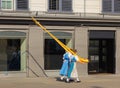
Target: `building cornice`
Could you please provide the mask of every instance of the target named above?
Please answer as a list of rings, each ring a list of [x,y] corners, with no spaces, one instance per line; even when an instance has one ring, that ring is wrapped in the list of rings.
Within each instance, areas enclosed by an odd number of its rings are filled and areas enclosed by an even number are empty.
[[[46,14],[44,13],[46,15],[41,14],[37,14],[37,16],[35,12],[34,13],[32,12],[13,12],[15,13],[10,12],[5,15],[6,12],[2,12],[1,14],[0,12],[0,24],[10,24],[25,25],[34,25],[34,21],[33,23],[31,17],[34,17],[43,24],[46,25],[56,25],[71,26],[77,26],[75,25],[82,26],[80,25],[89,26],[111,26],[120,27],[120,16],[116,15],[115,16],[111,15],[113,16],[109,16],[107,17],[106,15],[102,16],[104,15],[100,16],[102,15],[98,16],[98,15],[96,16],[95,14],[91,15],[86,14],[86,16],[81,16],[73,14],[52,14],[52,16],[50,12],[49,15],[47,12]]]

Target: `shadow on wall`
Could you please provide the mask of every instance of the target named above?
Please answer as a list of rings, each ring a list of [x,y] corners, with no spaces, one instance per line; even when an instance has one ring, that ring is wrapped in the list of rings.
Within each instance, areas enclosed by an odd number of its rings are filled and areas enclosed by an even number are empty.
[[[39,64],[33,56],[29,51],[25,51],[25,53],[26,53],[31,56],[31,57],[36,64],[37,64],[40,69],[41,71],[42,69],[42,71],[46,78],[47,77],[48,77],[41,65]],[[30,70],[31,70],[32,73],[38,77],[40,76],[36,74],[38,73],[35,73],[33,69],[32,69],[28,66],[26,67]]]

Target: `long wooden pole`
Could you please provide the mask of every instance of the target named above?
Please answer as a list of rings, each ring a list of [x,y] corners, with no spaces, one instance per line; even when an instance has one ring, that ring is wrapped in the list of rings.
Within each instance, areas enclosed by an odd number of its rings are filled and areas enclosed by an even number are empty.
[[[70,54],[76,55],[80,58],[79,59],[78,61],[82,63],[88,63],[89,62],[88,59],[82,58],[79,56],[74,52],[67,46],[59,40],[52,34],[43,26],[39,23],[41,22],[38,22],[33,16],[32,19],[35,23],[37,25],[50,35],[62,48],[66,51],[72,53]]]

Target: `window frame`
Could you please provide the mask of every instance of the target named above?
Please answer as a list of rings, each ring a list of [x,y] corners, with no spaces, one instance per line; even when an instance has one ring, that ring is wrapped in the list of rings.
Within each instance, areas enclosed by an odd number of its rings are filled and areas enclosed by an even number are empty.
[[[0,6],[1,10],[13,10],[13,0],[0,0],[1,4],[0,2]],[[6,2],[10,1],[11,2],[11,6],[12,7],[8,8],[8,3]],[[3,1],[5,1],[5,8],[3,8]]]
[[[110,0],[111,2],[111,6],[108,7],[111,7],[110,11],[105,11],[104,6],[104,0],[102,0],[102,12],[105,13],[114,13],[112,14],[116,13],[120,13],[120,11],[116,11],[114,10],[118,7],[115,8],[116,4],[115,6],[116,0]],[[106,6],[106,5],[105,4],[105,6]],[[119,6],[120,6],[120,5],[119,4]]]
[[[71,8],[68,9],[70,10],[63,10],[66,9],[61,7],[63,7],[62,4],[63,6],[62,1],[64,0],[58,0],[58,3],[56,3],[60,5],[58,5],[58,9],[55,10],[50,8],[50,3],[53,3],[51,1],[53,0],[49,1],[51,0],[48,0],[48,12],[73,12],[73,6],[72,5],[74,4],[72,2],[74,1],[70,0],[69,0],[71,4],[70,6]],[[52,6],[52,5],[51,4],[51,6]],[[66,8],[67,8],[67,7],[66,6]]]
[[[25,4],[27,4],[27,7],[25,8],[19,8],[18,6],[18,2],[20,4],[18,0],[16,0],[16,11],[28,11],[29,9],[29,0],[24,0],[28,2],[24,3]]]
[[[62,61],[59,61],[59,60],[62,60],[61,58],[62,58],[62,57],[64,53],[63,54],[59,54],[62,49],[60,49],[59,53],[55,52],[55,53],[48,53],[48,51],[46,52],[45,48],[46,49],[46,44],[45,44],[45,40],[53,40],[55,43],[58,43],[54,41],[54,39],[50,37],[47,33],[44,33],[44,68],[45,70],[59,70],[61,66],[62,63]],[[74,39],[74,32],[73,31],[67,31],[65,30],[65,31],[60,31],[60,30],[50,30],[50,32],[55,36],[61,41],[61,40],[64,40],[62,41],[63,43],[65,43],[68,47],[73,48],[74,46],[73,42],[74,40],[73,39]],[[53,56],[54,58],[53,59],[55,59],[55,56],[58,55],[56,60],[59,61],[59,63],[53,65],[53,64],[51,64],[53,62],[53,60],[50,61],[50,59]],[[65,41],[65,42],[63,42],[63,41]],[[50,56],[48,57],[48,55]],[[58,58],[60,59],[58,60]],[[53,68],[52,66],[54,66]],[[68,41],[69,41],[69,42]],[[48,44],[48,43],[47,43]],[[59,45],[59,44],[58,44]],[[55,47],[54,48],[55,48]],[[48,50],[48,49],[47,49]]]

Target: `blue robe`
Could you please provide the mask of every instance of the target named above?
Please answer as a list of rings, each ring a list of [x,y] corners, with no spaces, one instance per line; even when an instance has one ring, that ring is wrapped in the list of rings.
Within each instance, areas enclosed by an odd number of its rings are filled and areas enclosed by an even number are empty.
[[[67,76],[69,63],[70,61],[70,53],[66,52],[63,56],[63,61],[64,59],[62,66],[60,70],[60,75],[65,76]]]

